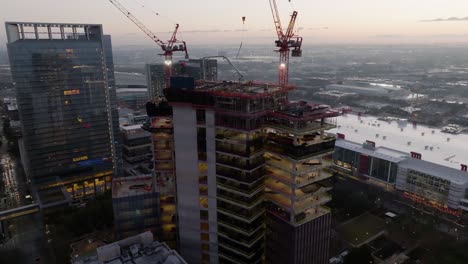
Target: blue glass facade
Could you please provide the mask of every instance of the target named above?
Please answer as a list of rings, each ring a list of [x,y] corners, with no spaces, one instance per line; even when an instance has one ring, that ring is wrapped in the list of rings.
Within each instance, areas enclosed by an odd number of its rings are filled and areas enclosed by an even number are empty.
[[[6,23],[9,41],[7,45],[13,79],[16,85],[17,100],[23,135],[27,163],[24,168],[37,190],[46,190],[50,193],[60,193],[59,188],[66,198],[81,199],[110,188],[110,182],[115,169],[115,157],[113,128],[112,105],[108,81],[108,73],[103,43],[102,27],[98,25],[28,24],[17,23]],[[41,39],[39,27],[49,31],[47,35]],[[27,32],[27,28],[32,29],[33,33]],[[45,195],[38,198],[47,199]],[[55,192],[49,190],[54,188]]]

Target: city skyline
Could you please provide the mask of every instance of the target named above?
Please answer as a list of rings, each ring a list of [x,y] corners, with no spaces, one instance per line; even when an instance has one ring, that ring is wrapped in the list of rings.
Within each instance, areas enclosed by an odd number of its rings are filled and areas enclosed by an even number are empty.
[[[283,26],[288,23],[288,15],[294,10],[299,11],[297,28],[305,39],[305,44],[348,43],[370,44],[427,43],[456,43],[468,41],[468,33],[463,29],[468,23],[468,13],[464,13],[468,5],[467,1],[457,0],[451,1],[450,6],[443,0],[415,1],[410,2],[401,0],[381,2],[362,0],[342,2],[335,0],[324,3],[301,0],[292,1],[278,0],[278,4],[280,8]],[[193,45],[214,44],[238,45],[242,40],[248,44],[267,44],[276,38],[268,0],[254,2],[246,0],[224,2],[212,0],[206,0],[201,4],[186,0],[179,1],[177,8],[167,2],[159,3],[147,0],[122,0],[122,4],[162,39],[168,39],[175,23],[180,23],[182,33],[178,36]],[[79,1],[63,0],[65,1],[45,0],[40,2],[29,0],[17,0],[19,1],[2,3],[0,17],[5,21],[22,21],[26,20],[34,22],[55,21],[64,21],[72,23],[81,21],[102,24],[105,30],[113,36],[116,45],[151,45],[151,41],[134,25],[106,0],[100,1],[83,0]],[[4,28],[0,27],[0,41],[6,42]],[[241,22],[244,15],[246,19],[245,25]]]

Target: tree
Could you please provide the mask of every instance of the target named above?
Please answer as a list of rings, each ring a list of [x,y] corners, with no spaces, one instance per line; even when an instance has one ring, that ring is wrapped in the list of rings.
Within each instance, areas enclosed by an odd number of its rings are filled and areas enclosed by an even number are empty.
[[[363,246],[359,248],[355,248],[351,249],[349,254],[345,257],[344,264],[355,264],[360,263],[358,264],[375,263],[374,259],[371,254],[371,249],[366,245]]]

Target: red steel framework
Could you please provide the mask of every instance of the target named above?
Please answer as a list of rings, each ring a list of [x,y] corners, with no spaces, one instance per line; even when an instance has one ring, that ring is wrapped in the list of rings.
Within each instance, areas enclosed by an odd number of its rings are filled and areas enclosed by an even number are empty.
[[[116,8],[128,18],[137,26],[162,49],[163,53],[158,55],[165,57],[164,68],[165,74],[166,88],[170,88],[170,78],[172,75],[172,71],[173,65],[172,61],[174,52],[185,52],[185,58],[188,59],[189,57],[187,46],[185,41],[181,41],[177,39],[177,35],[179,27],[179,24],[176,24],[175,29],[170,40],[166,43],[159,38],[131,13],[117,0],[109,0]]]
[[[284,34],[279,15],[278,7],[277,7],[276,0],[270,0],[270,5],[272,13],[276,31],[279,39],[275,41],[276,47],[280,48],[276,50],[280,55],[280,60],[278,76],[280,86],[287,85],[289,80],[289,61],[290,49],[293,48],[292,53],[292,57],[302,57],[302,52],[301,47],[303,38],[294,34],[294,28],[298,13],[297,10],[293,12],[287,29]]]

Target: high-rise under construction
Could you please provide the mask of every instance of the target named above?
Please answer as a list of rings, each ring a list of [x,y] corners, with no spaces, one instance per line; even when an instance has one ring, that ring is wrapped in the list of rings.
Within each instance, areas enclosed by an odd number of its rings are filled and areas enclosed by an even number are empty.
[[[332,199],[327,193],[331,188],[331,174],[326,167],[330,164],[328,159],[334,148],[335,136],[326,132],[333,127],[339,112],[322,105],[311,105],[304,102],[288,103],[288,93],[295,87],[255,83],[211,82],[201,81],[195,86],[181,81],[171,84],[171,88],[165,90],[166,97],[173,109],[172,120],[173,129],[177,214],[177,224],[180,253],[191,263],[300,263],[328,263],[328,251],[331,228],[330,211],[324,205]]]

